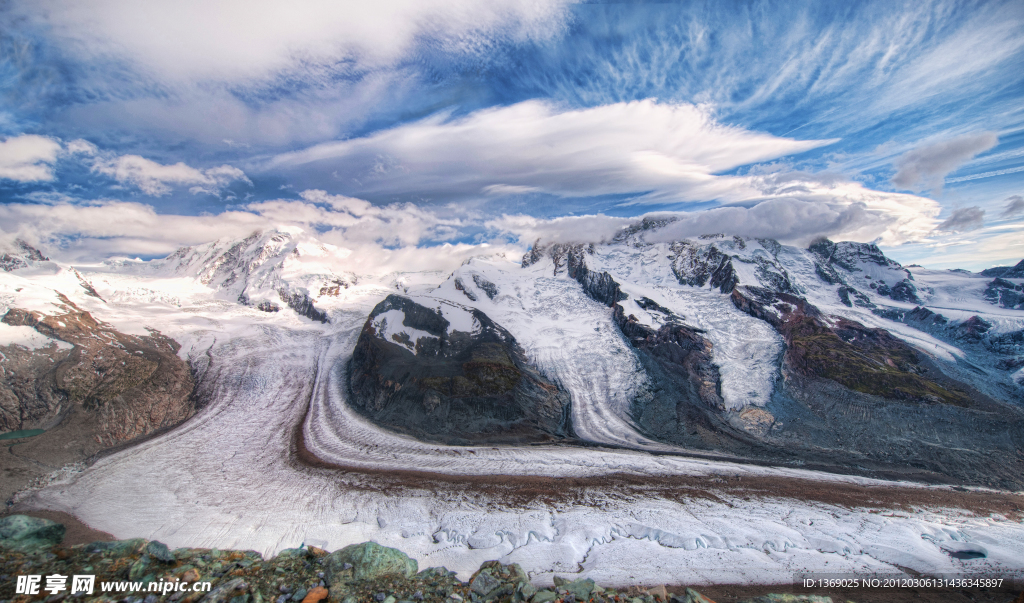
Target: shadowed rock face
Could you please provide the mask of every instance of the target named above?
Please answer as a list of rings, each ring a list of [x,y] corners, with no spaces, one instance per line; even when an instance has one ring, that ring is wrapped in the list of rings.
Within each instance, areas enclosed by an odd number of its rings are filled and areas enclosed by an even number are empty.
[[[451,444],[516,443],[548,441],[571,436],[569,395],[528,365],[524,352],[510,334],[478,310],[471,310],[474,326],[473,332],[456,331],[441,312],[421,305],[405,297],[390,295],[372,311],[361,333],[349,367],[350,400],[354,408],[378,424],[423,440]],[[402,323],[388,325],[387,320]]]
[[[1024,260],[1022,260],[1014,266],[1010,267],[999,267],[982,270],[980,274],[984,276],[992,277],[1013,278],[1024,278]]]
[[[1014,489],[1024,486],[1020,471],[1024,470],[1024,414],[1017,406],[998,401],[968,383],[945,373],[951,371],[887,332],[834,316],[825,316],[803,298],[753,287],[737,287],[732,293],[732,301],[740,309],[773,325],[786,341],[781,380],[767,409],[774,415],[777,424],[768,434],[768,442],[798,450],[812,444],[814,449],[807,459],[831,459],[843,466],[880,470],[886,475],[927,476],[930,480],[938,476],[962,483]],[[945,318],[920,308],[911,312],[914,321],[945,327]]]

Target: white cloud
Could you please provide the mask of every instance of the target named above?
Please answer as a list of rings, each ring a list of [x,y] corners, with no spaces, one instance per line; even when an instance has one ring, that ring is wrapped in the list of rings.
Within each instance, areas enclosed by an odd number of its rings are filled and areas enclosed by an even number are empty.
[[[497,35],[514,39],[549,36],[560,30],[564,17],[563,2],[556,0],[495,0],[487,3],[468,0],[379,0],[374,2],[310,0],[298,3],[284,3],[271,0],[178,0],[174,2],[137,2],[130,0],[42,0],[20,6],[21,12],[43,22],[56,38],[62,40],[79,55],[131,63],[161,81],[214,81],[233,82],[266,78],[283,71],[296,70],[315,72],[321,67],[352,60],[364,68],[394,63],[420,39],[430,36],[439,46],[452,51],[472,51]]]
[[[790,173],[747,178],[747,186],[762,193],[762,197],[750,203],[691,212],[660,212],[646,215],[653,218],[672,218],[674,222],[647,236],[648,241],[668,241],[703,234],[721,232],[743,236],[773,238],[785,243],[805,244],[822,235],[835,239],[896,245],[925,238],[934,231],[940,207],[934,200],[913,195],[874,191],[836,176],[816,177],[808,174]],[[539,238],[545,241],[572,242],[606,241],[613,237],[621,228],[640,219],[612,217],[601,215],[558,218],[547,220],[518,215],[506,216],[488,222],[488,227],[518,237],[521,243],[530,243]]]
[[[228,165],[224,165],[203,170],[191,167],[182,162],[171,165],[163,165],[137,155],[124,155],[109,159],[98,158],[93,165],[94,171],[111,177],[123,184],[134,186],[150,196],[161,196],[171,193],[171,186],[189,186],[192,193],[202,193],[215,194],[236,180],[252,184],[242,170]]]
[[[303,200],[282,200],[253,204],[245,211],[231,211],[212,216],[188,216],[159,214],[150,206],[133,202],[106,201],[88,205],[58,203],[46,205],[13,203],[0,205],[0,242],[22,238],[37,246],[58,261],[94,261],[112,256],[164,256],[183,246],[244,237],[255,231],[279,228],[308,230],[323,241],[339,247],[347,269],[363,274],[415,270],[453,270],[469,257],[499,253],[522,254],[523,246],[504,244],[444,244],[421,248],[425,236],[435,243],[444,228],[454,228],[460,224],[459,220],[444,219],[413,206],[375,207],[362,200],[325,194],[321,191],[305,191]]]
[[[749,198],[756,195],[745,179],[714,175],[719,172],[816,148],[833,141],[798,141],[717,123],[706,109],[688,104],[669,104],[646,100],[577,110],[561,110],[546,102],[529,101],[506,107],[487,109],[456,119],[441,115],[356,139],[323,144],[275,157],[263,168],[308,180],[304,184],[329,182],[336,187],[339,181],[362,195],[405,194],[463,197],[512,192],[536,191],[569,197],[646,192],[645,200],[671,201]]]
[[[248,212],[225,212],[215,216],[187,216],[158,214],[151,206],[133,202],[105,201],[87,205],[60,203],[47,205],[14,203],[0,204],[0,222],[4,231],[31,242],[48,241],[51,245],[64,238],[73,238],[78,249],[71,254],[77,258],[97,259],[112,253],[154,255],[170,253],[182,245],[204,243],[223,237],[245,236],[258,228],[265,228],[271,223],[266,219]]]
[[[442,219],[437,214],[410,203],[375,206],[363,200],[341,195],[331,195],[321,190],[308,190],[299,194],[303,200],[276,200],[250,204],[246,208],[276,222],[290,222],[332,228],[336,235],[349,242],[378,243],[389,246],[415,246],[425,239],[442,241],[464,223],[457,219]]]
[[[996,146],[998,139],[994,132],[979,132],[921,146],[901,156],[896,162],[897,172],[892,179],[893,184],[905,189],[926,188],[934,190],[941,190],[945,176],[979,154]]]
[[[27,182],[50,181],[54,179],[53,166],[61,149],[60,143],[51,138],[35,135],[23,135],[12,137],[0,142],[0,179],[7,179],[19,182]]]

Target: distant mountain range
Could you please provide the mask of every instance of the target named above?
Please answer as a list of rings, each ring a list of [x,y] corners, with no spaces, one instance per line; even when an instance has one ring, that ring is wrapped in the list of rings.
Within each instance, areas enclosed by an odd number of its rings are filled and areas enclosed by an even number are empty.
[[[572,244],[536,242],[523,258],[479,257],[452,272],[358,275],[347,269],[344,255],[305,232],[274,231],[182,249],[159,261],[110,261],[100,267],[74,269],[53,264],[25,243],[0,257],[4,272],[26,281],[73,273],[80,293],[127,303],[140,294],[117,289],[115,278],[184,279],[210,298],[269,315],[292,312],[330,332],[337,317],[360,311],[365,318],[353,352],[344,358],[347,404],[381,427],[430,442],[503,445],[554,444],[635,448],[665,454],[685,454],[885,477],[1024,489],[1024,263],[975,273],[901,266],[870,244],[817,240],[804,249],[768,240],[716,234],[675,241],[665,237],[667,223],[645,219],[607,242]],[[24,309],[8,295],[6,323]],[[108,274],[106,289],[93,281]]]

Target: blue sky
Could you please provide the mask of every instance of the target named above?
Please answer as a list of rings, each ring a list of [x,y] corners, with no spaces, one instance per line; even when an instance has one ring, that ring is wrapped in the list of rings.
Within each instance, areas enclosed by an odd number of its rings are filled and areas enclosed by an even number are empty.
[[[363,250],[422,247],[527,244],[538,238],[569,240],[605,236],[638,215],[671,213],[701,228],[805,243],[816,236],[877,242],[897,260],[937,267],[981,268],[1024,258],[1024,6],[1019,2],[564,2],[552,0],[326,2],[282,3],[232,1],[153,3],[107,0],[41,1],[0,4],[0,231],[38,243],[57,257],[81,260],[117,255],[159,257],[179,246],[290,222],[318,232],[329,242]]]

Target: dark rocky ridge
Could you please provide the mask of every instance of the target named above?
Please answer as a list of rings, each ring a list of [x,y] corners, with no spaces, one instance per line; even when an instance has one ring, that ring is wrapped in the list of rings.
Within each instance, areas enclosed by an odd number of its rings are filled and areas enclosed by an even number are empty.
[[[449,324],[441,313],[399,295],[390,295],[374,308],[364,326],[349,366],[350,401],[354,408],[378,424],[423,440],[448,444],[519,443],[540,442],[572,437],[569,395],[529,365],[524,353],[512,335],[478,310],[471,311],[480,328],[477,333],[448,332]],[[431,334],[416,341],[388,341],[379,335],[373,321],[380,315],[391,310],[401,310],[404,314],[404,326]],[[405,346],[414,346],[415,353]]]
[[[5,324],[31,327],[44,335],[73,345],[70,350],[52,346],[32,351],[15,345],[1,347],[0,408],[0,432],[45,428],[46,433],[25,440],[12,440],[0,462],[4,477],[0,491],[4,500],[42,473],[55,470],[66,464],[82,461],[103,450],[114,447],[179,423],[194,414],[194,380],[188,365],[176,355],[180,345],[155,331],[143,337],[126,335],[92,317],[61,295],[62,313],[50,316],[13,308],[2,319]]]
[[[1024,309],[1024,285],[1016,284],[1006,280],[1002,277],[998,277],[989,283],[984,294],[986,299],[993,304],[1009,309]]]
[[[585,245],[535,246],[522,260],[526,266],[549,254],[556,274],[563,271],[579,282],[590,297],[613,308],[617,325],[634,348],[653,386],[633,403],[633,415],[639,429],[652,438],[696,449],[713,450],[768,462],[805,464],[838,471],[1019,489],[1024,486],[1024,411],[984,384],[986,378],[971,368],[936,362],[884,330],[869,328],[855,321],[823,315],[792,285],[783,266],[772,257],[755,258],[755,272],[763,286],[737,285],[733,263],[741,258],[728,255],[711,243],[704,245],[687,241],[671,244],[673,269],[681,285],[711,286],[730,294],[736,307],[771,324],[783,337],[787,348],[779,360],[782,378],[777,384],[767,407],[727,411],[713,402],[711,374],[717,376],[709,345],[696,329],[685,330],[668,320],[657,331],[628,318],[619,301],[626,297],[611,275],[588,270],[585,257],[593,251]],[[870,261],[888,268],[902,269],[872,245],[817,242],[828,254],[819,263],[819,278],[832,284],[841,283],[856,262]],[[990,337],[987,324],[980,319],[949,326],[949,336],[1013,354],[1021,348],[1011,334]],[[687,351],[688,360],[674,362],[657,350],[669,342]],[[945,321],[922,308],[918,313],[923,320]],[[772,256],[779,253],[780,246],[758,241]],[[852,302],[865,297],[850,286],[846,292]],[[740,420],[749,413],[759,421],[752,425]]]
[[[1024,260],[1022,260],[1014,266],[1010,267],[998,267],[982,270],[980,274],[987,277],[1016,278],[1024,278]]]
[[[876,245],[851,242],[835,243],[827,239],[823,238],[812,242],[808,249],[815,259],[815,272],[825,283],[842,285],[838,291],[841,301],[848,306],[856,305],[871,308],[876,307],[867,297],[852,286],[846,275],[860,271],[857,263],[869,263],[888,268],[905,272],[906,278],[890,287],[886,283],[879,284],[873,283],[869,286],[877,293],[897,301],[920,303],[912,274],[898,263],[886,257]],[[851,295],[855,298],[851,304]]]

